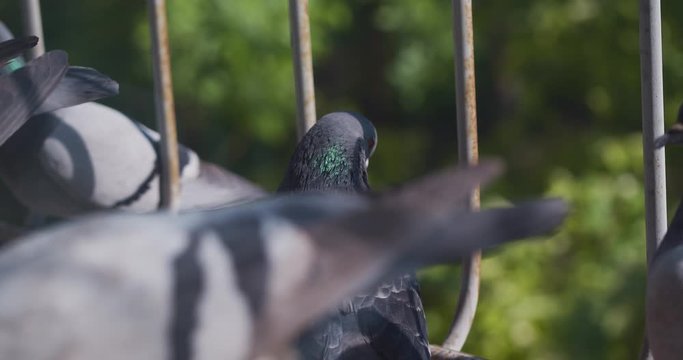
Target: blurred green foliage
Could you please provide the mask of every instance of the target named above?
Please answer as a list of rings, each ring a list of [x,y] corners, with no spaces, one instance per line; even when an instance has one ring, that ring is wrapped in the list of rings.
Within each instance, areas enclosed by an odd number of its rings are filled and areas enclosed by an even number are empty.
[[[542,195],[565,196],[573,205],[572,217],[553,239],[514,245],[490,253],[483,262],[481,300],[473,330],[465,350],[493,359],[635,359],[642,337],[645,254],[643,208],[638,29],[638,2],[614,0],[475,1],[474,8],[479,129],[482,156],[502,157],[509,167],[505,177],[484,193],[485,206]],[[369,172],[375,189],[396,183],[456,161],[456,145],[450,2],[442,0],[315,0],[310,2],[318,111],[319,115],[336,110],[354,110],[366,114],[378,127],[380,142]],[[168,0],[173,71],[181,141],[196,149],[203,157],[233,169],[269,189],[276,187],[294,145],[294,97],[286,1],[196,1]],[[149,124],[153,121],[149,45],[145,1],[85,0],[54,0],[42,2],[47,47],[67,49],[72,64],[93,66],[121,82],[121,96],[103,101]],[[663,2],[666,117],[671,120],[683,95],[683,53],[683,24],[674,17],[683,12],[683,2]],[[455,267],[438,267],[421,273],[432,342],[443,340],[455,306],[458,279]],[[0,13],[11,28],[19,29],[19,1],[0,2]],[[677,199],[683,188],[676,182],[683,174],[671,166],[681,151],[673,150],[669,168],[672,199]]]

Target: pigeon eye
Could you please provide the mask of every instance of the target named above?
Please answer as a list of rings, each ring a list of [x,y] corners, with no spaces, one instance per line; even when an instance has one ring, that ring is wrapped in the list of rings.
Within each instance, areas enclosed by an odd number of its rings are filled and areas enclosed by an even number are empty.
[[[375,142],[374,138],[371,138],[367,140],[368,150],[369,148],[370,153],[374,152]]]

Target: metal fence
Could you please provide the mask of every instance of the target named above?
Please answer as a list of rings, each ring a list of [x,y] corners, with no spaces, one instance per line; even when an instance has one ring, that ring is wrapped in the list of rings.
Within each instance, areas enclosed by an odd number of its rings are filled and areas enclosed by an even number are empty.
[[[667,224],[666,203],[666,187],[664,149],[654,150],[654,139],[664,133],[664,124],[661,19],[660,0],[640,0],[640,37],[642,104],[643,150],[645,182],[646,236],[648,262],[665,233]],[[152,51],[153,59],[157,126],[161,135],[162,164],[161,169],[161,208],[173,210],[177,207],[179,188],[179,173],[176,129],[170,67],[170,58],[165,0],[148,0],[150,28],[153,47]],[[472,164],[478,162],[478,154],[474,41],[472,0],[452,0],[454,57],[459,161],[463,164]],[[292,51],[295,79],[297,111],[297,133],[300,138],[316,121],[314,77],[308,9],[309,0],[289,0]],[[475,253],[463,262],[463,272],[460,296],[451,329],[443,347],[459,351],[465,343],[474,319],[478,300],[481,253]],[[22,0],[22,11],[25,34],[38,36],[41,40],[29,55],[32,59],[45,52],[39,0]],[[479,192],[471,194],[470,208],[475,211],[479,208]],[[641,358],[650,358],[645,340]]]

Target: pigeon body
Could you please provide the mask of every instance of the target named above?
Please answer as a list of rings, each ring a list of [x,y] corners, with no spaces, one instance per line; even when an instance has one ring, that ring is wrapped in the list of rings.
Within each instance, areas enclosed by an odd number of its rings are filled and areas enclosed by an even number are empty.
[[[648,275],[646,298],[646,326],[648,342],[654,358],[658,360],[668,360],[679,359],[683,353],[683,344],[680,340],[683,336],[683,199],[677,209],[672,219],[666,234],[651,260]],[[655,140],[655,146],[659,148],[669,144],[679,145],[683,143],[683,104],[679,109],[675,124],[663,135]]]
[[[654,358],[658,360],[668,360],[679,359],[683,351],[683,345],[681,341],[683,337],[683,200],[678,208],[664,237],[651,262],[648,275],[646,298],[646,325],[648,342]]]
[[[480,213],[463,214],[451,204],[465,200],[468,191],[494,174],[490,167],[482,166],[458,171],[446,171],[372,200],[348,194],[308,194],[286,195],[219,210],[181,214],[100,214],[38,232],[17,241],[0,254],[0,358],[17,360],[144,359],[245,359],[263,355],[278,355],[302,329],[349,294],[374,285],[379,280],[422,265],[451,261],[474,250],[517,238],[538,235],[554,229],[566,215],[566,205],[558,200],[539,201],[506,209],[487,210]]]
[[[22,203],[29,208],[40,213],[60,217],[71,216],[87,212],[105,209],[120,209],[138,212],[148,212],[158,208],[159,196],[158,134],[111,108],[97,103],[86,103],[33,117],[6,145],[0,148],[0,176]],[[202,162],[192,150],[180,145],[179,154],[181,169],[181,209],[208,208],[246,201],[262,196],[264,192],[243,179],[211,164]]]
[[[114,109],[90,101],[118,93],[118,83],[92,69],[71,66],[59,83],[39,107],[33,110],[33,116],[29,121],[6,146],[0,147],[0,176],[21,203],[34,212],[55,217],[67,217],[98,210],[115,209],[143,212],[157,210],[159,202],[159,135]],[[246,180],[215,165],[201,161],[193,151],[180,144],[179,155],[181,170],[181,210],[204,209],[237,204],[264,196],[264,191]],[[0,39],[13,37],[8,29],[0,22]],[[16,58],[14,64],[24,65],[23,59]]]
[[[337,311],[305,333],[298,344],[303,359],[429,359],[429,355],[426,322],[419,292],[419,287],[415,274],[410,273],[381,284],[374,292],[358,294],[344,301]],[[372,123],[360,114],[339,112],[325,115],[307,132],[298,145],[290,161],[286,175],[279,189],[280,192],[365,192],[370,190],[367,172],[369,160],[377,145],[377,133]]]

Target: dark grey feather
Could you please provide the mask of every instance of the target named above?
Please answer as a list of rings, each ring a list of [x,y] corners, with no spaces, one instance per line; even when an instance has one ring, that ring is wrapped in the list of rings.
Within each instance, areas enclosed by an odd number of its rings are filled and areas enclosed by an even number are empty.
[[[52,111],[63,108],[118,95],[119,91],[119,84],[106,75],[101,73],[94,69],[85,67],[70,66],[65,75],[54,90],[34,113],[36,115]]]
[[[38,42],[38,38],[34,36],[25,37],[16,39],[8,39],[0,42],[0,67],[4,66],[6,62],[7,62],[17,57],[22,55],[23,52],[35,46]]]
[[[0,76],[0,146],[26,122],[33,112],[46,98],[52,92],[64,75],[68,65],[66,52],[55,50],[47,53],[22,68],[11,73]]]

